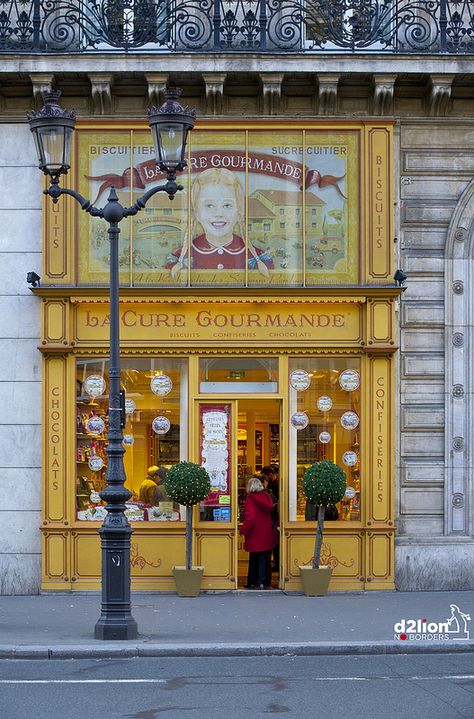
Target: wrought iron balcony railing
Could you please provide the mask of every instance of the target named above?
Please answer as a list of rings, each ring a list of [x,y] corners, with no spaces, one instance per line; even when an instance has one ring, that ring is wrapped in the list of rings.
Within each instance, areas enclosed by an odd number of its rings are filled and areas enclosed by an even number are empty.
[[[95,51],[136,52],[230,52],[315,53],[320,52],[465,54],[474,52],[474,0],[284,0],[0,0],[0,53],[87,53]]]

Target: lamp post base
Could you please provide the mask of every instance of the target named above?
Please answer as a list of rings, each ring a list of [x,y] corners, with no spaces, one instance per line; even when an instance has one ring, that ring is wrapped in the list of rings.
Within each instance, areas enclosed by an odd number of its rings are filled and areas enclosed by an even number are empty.
[[[95,639],[102,640],[132,640],[138,637],[137,623],[131,615],[118,615],[115,617],[100,617],[96,624],[94,633]]]

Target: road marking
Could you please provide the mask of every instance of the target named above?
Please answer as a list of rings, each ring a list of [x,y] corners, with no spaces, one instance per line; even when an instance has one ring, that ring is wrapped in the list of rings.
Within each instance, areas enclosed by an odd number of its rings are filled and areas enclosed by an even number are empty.
[[[151,678],[149,679],[30,679],[0,679],[0,685],[11,684],[114,684],[165,684],[173,679],[157,679]],[[474,674],[465,674],[467,675],[415,676],[379,676],[363,677],[357,676],[343,677],[339,676],[335,677],[313,677],[311,681],[350,681],[355,682],[359,681],[364,682],[376,680],[392,681],[423,680],[474,680]],[[199,682],[192,682],[188,681],[188,684],[196,684]]]
[[[151,683],[167,683],[168,680],[164,679],[43,679],[22,680],[12,679],[0,679],[0,684],[92,684],[111,683],[122,684]]]

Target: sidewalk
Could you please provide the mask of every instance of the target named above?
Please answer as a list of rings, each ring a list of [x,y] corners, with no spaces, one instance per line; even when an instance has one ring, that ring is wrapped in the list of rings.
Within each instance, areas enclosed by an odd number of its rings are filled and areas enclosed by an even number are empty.
[[[326,597],[310,598],[303,595],[252,591],[201,594],[197,599],[180,598],[174,594],[133,593],[132,611],[139,627],[139,638],[132,641],[103,642],[93,639],[94,626],[100,611],[100,594],[51,594],[36,596],[0,596],[0,658],[43,658],[165,656],[202,656],[348,654],[474,651],[474,622],[467,622],[471,640],[453,640],[454,634],[447,640],[394,639],[394,624],[403,619],[425,619],[429,622],[446,622],[451,615],[450,604],[456,604],[462,612],[474,618],[474,591],[444,592],[377,592],[331,593]]]

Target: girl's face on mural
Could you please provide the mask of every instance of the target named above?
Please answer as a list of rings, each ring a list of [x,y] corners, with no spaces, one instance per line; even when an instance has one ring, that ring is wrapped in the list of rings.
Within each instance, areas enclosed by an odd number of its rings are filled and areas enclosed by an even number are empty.
[[[197,218],[201,224],[204,230],[207,239],[212,242],[213,237],[220,244],[225,239],[230,242],[233,236],[233,230],[238,218],[238,209],[235,194],[231,188],[224,185],[210,184],[203,187],[200,192],[195,210]]]

